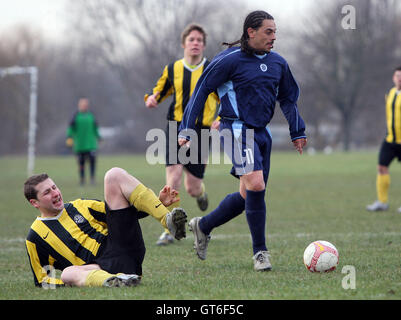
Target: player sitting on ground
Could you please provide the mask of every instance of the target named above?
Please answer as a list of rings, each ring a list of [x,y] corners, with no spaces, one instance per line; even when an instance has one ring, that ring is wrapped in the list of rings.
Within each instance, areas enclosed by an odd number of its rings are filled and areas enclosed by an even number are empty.
[[[24,183],[24,195],[31,205],[38,209],[40,214],[33,223],[25,242],[36,287],[45,284],[49,285],[98,286],[132,286],[139,283],[142,275],[142,264],[145,254],[145,247],[138,219],[151,215],[159,221],[178,240],[185,237],[186,212],[181,208],[175,208],[170,212],[167,207],[178,201],[178,192],[165,185],[157,197],[152,190],[144,186],[141,182],[121,168],[112,168],[104,176],[104,201],[78,199],[64,204],[61,192],[51,178],[46,174],[33,175]],[[46,271],[54,269],[62,270],[61,279],[49,276]]]

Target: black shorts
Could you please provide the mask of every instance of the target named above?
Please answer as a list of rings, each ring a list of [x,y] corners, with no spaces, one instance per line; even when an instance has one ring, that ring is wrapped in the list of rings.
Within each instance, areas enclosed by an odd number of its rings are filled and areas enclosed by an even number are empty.
[[[196,163],[188,163],[183,165],[191,174],[200,179],[203,179],[206,167],[206,163],[208,159],[209,145],[210,137],[208,136],[209,141],[202,146],[201,133],[203,129],[211,130],[209,127],[205,127],[197,126],[195,130],[198,136],[198,141],[197,148],[190,147],[185,155],[189,158],[191,155],[190,151],[197,153],[196,158],[197,159]],[[178,143],[178,129],[181,122],[169,121],[166,130],[166,166],[172,166],[170,165],[180,164],[178,154],[180,147]],[[171,147],[171,151],[175,151],[173,155],[169,152]],[[176,144],[176,150],[173,149],[173,144]],[[170,129],[174,133],[170,136]],[[176,129],[172,126],[176,126],[177,130]]]
[[[94,262],[98,264],[100,268],[112,274],[121,273],[142,275],[142,265],[146,251],[141,229],[138,219],[144,217],[134,206],[118,210],[110,210],[106,202],[106,221],[108,228],[108,235],[105,241],[102,245],[99,253]]]
[[[381,146],[379,154],[379,165],[388,167],[390,165],[394,158],[398,157],[398,161],[401,161],[401,145],[399,144],[393,143],[389,143],[385,140],[384,140]]]

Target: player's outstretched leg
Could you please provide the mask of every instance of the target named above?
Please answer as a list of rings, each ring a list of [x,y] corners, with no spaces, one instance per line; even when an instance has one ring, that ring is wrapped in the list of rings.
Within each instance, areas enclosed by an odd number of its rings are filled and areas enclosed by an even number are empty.
[[[206,259],[207,249],[208,244],[210,240],[210,235],[207,235],[200,229],[199,224],[201,217],[194,217],[189,223],[189,230],[193,232],[194,236],[194,248],[199,258],[199,259],[204,260]]]
[[[245,207],[245,201],[242,197],[239,192],[228,195],[221,201],[217,208],[204,217],[197,217],[192,219],[189,224],[189,228],[194,234],[194,247],[199,258],[203,260],[206,259],[206,253],[211,231],[215,228],[228,222],[243,212]]]

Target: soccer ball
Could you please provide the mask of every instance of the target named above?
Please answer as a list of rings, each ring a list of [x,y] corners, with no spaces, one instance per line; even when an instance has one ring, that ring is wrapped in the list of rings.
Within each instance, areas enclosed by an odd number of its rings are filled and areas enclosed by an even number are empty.
[[[303,259],[304,259],[304,263],[307,269],[312,272],[327,272],[335,270],[338,264],[339,260],[339,255],[337,250],[335,246],[327,241],[320,240],[310,243],[306,249],[305,248]]]

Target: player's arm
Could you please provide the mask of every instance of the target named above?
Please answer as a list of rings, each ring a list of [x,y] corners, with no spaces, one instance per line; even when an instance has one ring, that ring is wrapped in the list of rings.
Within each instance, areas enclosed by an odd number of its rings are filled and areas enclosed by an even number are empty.
[[[224,56],[218,56],[206,68],[197,82],[195,89],[185,109],[182,121],[179,128],[179,142],[181,146],[191,139],[188,133],[188,130],[195,127],[196,120],[201,112],[208,97],[212,92],[216,92],[221,85],[228,81],[231,70],[232,63]]]
[[[158,80],[155,87],[153,88],[152,93],[153,94],[145,94],[144,99],[146,107],[151,108],[155,108],[160,103],[173,93],[173,87],[170,80],[168,76],[168,66],[166,66],[163,71],[161,76]]]
[[[209,95],[209,99],[211,97],[216,100],[216,109],[215,118],[211,126],[211,129],[215,129],[218,130],[220,126],[220,121],[221,119],[219,115],[218,114],[218,107],[220,104],[220,99],[216,93],[217,92],[213,92]]]
[[[94,134],[97,140],[101,140],[101,137],[99,131],[99,127],[96,119],[94,115],[93,114],[94,120]]]
[[[52,263],[51,258],[48,253],[47,253],[33,242],[26,240],[26,247],[32,272],[33,272],[35,286],[41,287],[47,286],[48,288],[52,286],[63,286],[64,284],[60,279],[56,278],[54,272],[55,270]]]
[[[295,80],[292,75],[290,69],[286,63],[283,67],[282,77],[280,81],[277,99],[279,101],[281,109],[286,119],[289,124],[289,129],[292,142],[297,151],[302,154],[302,150],[305,145],[307,141],[305,131],[305,124],[303,120],[298,111],[297,105],[297,101],[299,96],[299,88]]]
[[[76,119],[77,112],[75,112],[66,131],[66,144],[68,147],[72,147],[74,143],[75,127],[75,117]]]

